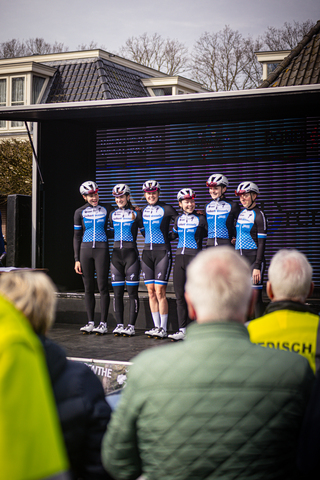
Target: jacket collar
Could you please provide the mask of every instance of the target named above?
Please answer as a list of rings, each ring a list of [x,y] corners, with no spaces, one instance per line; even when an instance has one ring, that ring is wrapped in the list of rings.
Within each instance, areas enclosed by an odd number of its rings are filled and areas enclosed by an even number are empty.
[[[241,337],[249,341],[249,335],[247,330],[245,326],[237,322],[231,321],[214,321],[201,324],[194,322],[191,323],[187,330],[188,334],[187,336],[188,340],[197,339],[200,337],[216,336]]]
[[[314,314],[316,313],[307,305],[303,304],[299,302],[288,300],[284,300],[280,301],[270,302],[266,309],[265,314],[271,313],[275,311],[282,310],[289,310],[299,312],[308,312]]]

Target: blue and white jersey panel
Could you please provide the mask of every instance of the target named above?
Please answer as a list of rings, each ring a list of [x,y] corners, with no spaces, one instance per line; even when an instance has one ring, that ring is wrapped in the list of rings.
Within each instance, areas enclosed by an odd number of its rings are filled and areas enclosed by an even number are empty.
[[[85,228],[84,234],[81,242],[107,242],[107,238],[105,230],[105,224],[107,220],[107,211],[104,207],[100,206],[95,207],[89,206],[83,210],[82,213],[83,224]],[[79,226],[75,226],[75,230],[79,228]]]
[[[165,240],[162,232],[160,228],[163,217],[165,212],[163,207],[159,205],[152,206],[148,205],[143,211],[143,222],[145,230],[145,244],[164,244]]]
[[[179,239],[177,248],[189,248],[196,249],[198,248],[197,243],[195,239],[195,235],[200,222],[199,217],[194,215],[186,215],[184,214],[177,219],[177,224]]]
[[[135,221],[137,216],[136,212],[130,209],[124,210],[119,209],[112,212],[111,216],[113,225],[114,233],[114,241],[123,241],[134,242],[135,240],[132,233],[132,227]]]
[[[235,249],[238,250],[238,249],[249,250],[257,249],[258,245],[254,241],[251,235],[251,231],[255,221],[256,216],[256,212],[253,210],[243,210],[240,214],[238,218],[236,227],[237,233]],[[265,238],[267,234],[258,234],[258,236]]]
[[[229,203],[223,200],[217,201],[214,200],[206,206],[206,215],[208,226],[208,238],[222,238],[229,239],[229,234],[228,229],[226,223],[232,207]]]

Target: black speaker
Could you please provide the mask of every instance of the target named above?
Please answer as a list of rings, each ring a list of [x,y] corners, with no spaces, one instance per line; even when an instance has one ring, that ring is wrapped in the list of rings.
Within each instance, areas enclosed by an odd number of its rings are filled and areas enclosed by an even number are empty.
[[[9,195],[7,203],[7,251],[6,266],[23,267],[31,267],[31,226],[32,222],[31,205],[31,196],[21,195]]]

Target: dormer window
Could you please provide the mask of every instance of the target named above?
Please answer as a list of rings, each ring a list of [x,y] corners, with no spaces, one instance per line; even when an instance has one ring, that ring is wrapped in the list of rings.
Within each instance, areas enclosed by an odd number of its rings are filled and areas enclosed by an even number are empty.
[[[154,88],[152,89],[155,95],[158,96],[163,96],[172,95],[172,87],[166,87],[162,88]]]
[[[5,79],[0,79],[0,107],[5,107],[7,103],[6,104],[7,92],[7,80]],[[0,128],[6,128],[6,121],[1,120],[0,123]]]
[[[38,75],[33,75],[32,92],[32,97],[31,102],[32,104],[36,104],[38,101],[45,82],[47,80],[43,77],[37,76]]]
[[[11,105],[14,106],[24,105],[25,101],[25,77],[14,77],[13,79],[12,77],[11,88]],[[16,127],[20,127],[24,125],[23,122],[16,121],[12,121],[11,123],[11,127],[16,128]]]

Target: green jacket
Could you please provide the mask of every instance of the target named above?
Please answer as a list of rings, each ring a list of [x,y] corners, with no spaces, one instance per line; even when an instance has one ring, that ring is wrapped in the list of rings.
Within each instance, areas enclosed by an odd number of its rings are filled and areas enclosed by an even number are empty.
[[[246,327],[236,323],[225,323],[191,324],[188,328],[186,340],[178,344],[172,344],[147,350],[136,358],[130,370],[126,387],[103,440],[102,455],[105,467],[115,479],[136,479],[141,473],[149,480],[224,479],[294,479],[295,450],[303,414],[314,380],[314,376],[306,359],[292,353],[264,348],[250,343]]]
[[[35,480],[53,477],[60,480],[70,477],[64,473],[69,468],[50,382],[45,361],[42,345],[25,317],[10,303],[0,296],[0,468],[0,480]]]

